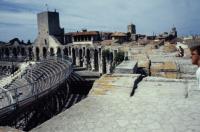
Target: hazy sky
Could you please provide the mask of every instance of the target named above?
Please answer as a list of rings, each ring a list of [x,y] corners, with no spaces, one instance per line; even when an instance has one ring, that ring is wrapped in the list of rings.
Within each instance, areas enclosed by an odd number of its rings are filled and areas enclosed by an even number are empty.
[[[60,16],[60,25],[65,28],[65,32],[80,30],[83,28],[87,28],[88,30],[111,31],[127,31],[127,25],[131,23],[135,24],[136,26],[137,33],[141,33],[150,35],[154,33],[158,33],[170,30],[173,25],[177,28],[179,35],[196,34],[200,34],[200,0],[0,0],[0,41],[7,41],[15,37],[18,37],[27,41],[29,38],[32,42],[36,38],[37,34],[37,21],[36,14],[42,11],[46,11],[47,9],[45,5],[47,2],[49,11],[54,11],[55,8],[59,12]]]

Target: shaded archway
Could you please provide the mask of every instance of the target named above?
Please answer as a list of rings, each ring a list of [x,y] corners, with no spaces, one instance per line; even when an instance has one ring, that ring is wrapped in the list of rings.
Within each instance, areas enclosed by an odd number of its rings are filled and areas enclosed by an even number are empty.
[[[68,48],[64,48],[63,51],[65,57],[68,57]]]
[[[2,58],[3,54],[3,52],[1,48],[0,50],[0,58]]]
[[[57,57],[61,58],[62,56],[60,47],[58,47],[57,50]]]
[[[15,58],[17,58],[17,48],[14,47],[12,50],[13,56]]]
[[[91,69],[90,54],[90,50],[88,48],[86,51],[86,56],[87,68]]]
[[[38,47],[36,47],[36,60],[39,60],[39,55],[40,51]]]
[[[110,58],[111,64],[114,60],[113,55],[113,52],[110,52]]]
[[[5,54],[7,58],[8,58],[10,54],[9,53],[9,48],[6,48],[5,50]]]
[[[21,55],[21,47],[19,46],[17,46],[16,50],[17,56],[17,58],[20,53]]]
[[[22,47],[21,50],[21,55],[24,56],[26,55],[26,52],[24,47]]]
[[[110,68],[110,72],[113,72],[114,68],[113,66],[114,66],[113,62],[114,62],[113,52],[110,52],[109,58]]]
[[[43,47],[43,57],[46,58],[47,56],[47,51],[46,47]]]
[[[72,57],[73,65],[76,65],[76,59],[75,50],[76,49],[72,48]]]
[[[69,47],[69,56],[71,56],[71,47]]]
[[[82,49],[79,49],[79,57],[80,63],[80,67],[83,67],[83,62]]]
[[[5,48],[2,48],[1,51],[2,51],[1,53],[2,59],[4,57],[5,53]]]
[[[85,52],[85,47],[83,47],[83,56],[85,56],[86,52],[85,54],[86,50]]]
[[[32,50],[32,48],[30,46],[28,49],[28,55],[30,60],[32,60],[33,55]]]
[[[98,52],[95,48],[94,55],[94,65],[95,71],[98,71],[99,70],[98,57]]]
[[[54,56],[54,50],[51,46],[50,51],[50,56]]]

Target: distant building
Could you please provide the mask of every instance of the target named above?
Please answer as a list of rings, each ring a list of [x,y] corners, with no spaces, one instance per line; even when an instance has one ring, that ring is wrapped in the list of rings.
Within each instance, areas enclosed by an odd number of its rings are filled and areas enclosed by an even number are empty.
[[[90,31],[84,30],[81,32],[77,32],[79,31],[71,33],[72,39],[72,43],[75,44],[93,44],[93,43],[101,41],[100,37],[100,33],[97,31]]]
[[[67,44],[72,43],[72,34],[74,33],[70,32],[69,33],[65,33],[64,38],[64,44]]]
[[[111,35],[113,41],[114,40],[118,40],[119,43],[122,43],[127,41],[127,34],[122,32],[116,32]]]
[[[112,32],[101,32],[100,35],[102,41],[105,40],[111,40],[112,38],[111,39]]]
[[[157,39],[161,40],[170,41],[176,38],[177,38],[177,32],[175,27],[173,27],[169,33],[167,32],[165,32],[158,35],[160,36],[157,36]]]

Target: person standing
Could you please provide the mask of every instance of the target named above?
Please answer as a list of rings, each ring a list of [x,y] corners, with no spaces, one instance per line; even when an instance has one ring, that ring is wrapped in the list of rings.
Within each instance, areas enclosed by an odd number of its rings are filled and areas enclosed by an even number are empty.
[[[196,70],[196,75],[198,86],[199,91],[200,89],[200,45],[196,46],[190,47],[191,55],[192,64],[199,66],[198,67],[197,72]]]

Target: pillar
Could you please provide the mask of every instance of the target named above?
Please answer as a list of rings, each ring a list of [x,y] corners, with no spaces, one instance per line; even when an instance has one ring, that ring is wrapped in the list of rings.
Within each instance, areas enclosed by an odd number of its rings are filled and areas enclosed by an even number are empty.
[[[75,52],[76,60],[76,66],[80,66],[80,63],[79,52],[78,48],[75,48]]]

